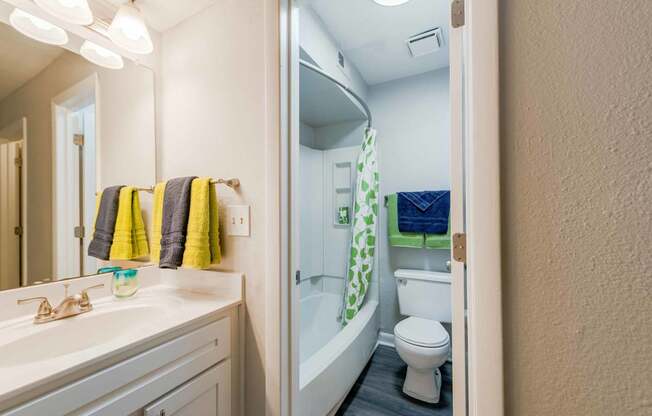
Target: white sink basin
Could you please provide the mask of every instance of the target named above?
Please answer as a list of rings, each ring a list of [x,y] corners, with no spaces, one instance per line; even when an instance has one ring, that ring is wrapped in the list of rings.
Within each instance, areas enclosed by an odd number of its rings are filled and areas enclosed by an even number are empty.
[[[119,339],[136,335],[166,314],[169,309],[161,304],[136,303],[132,305],[122,305],[118,301],[113,305],[103,305],[90,312],[73,317],[40,325],[26,324],[27,328],[21,328],[25,334],[7,343],[0,343],[0,369],[44,361],[66,355],[73,354],[108,343],[114,342]]]

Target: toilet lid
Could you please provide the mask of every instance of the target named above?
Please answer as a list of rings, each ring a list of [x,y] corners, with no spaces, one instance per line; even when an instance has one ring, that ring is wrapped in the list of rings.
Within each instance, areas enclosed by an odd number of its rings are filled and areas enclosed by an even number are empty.
[[[449,341],[449,336],[447,332],[439,322],[431,320],[415,317],[410,317],[396,324],[394,331],[395,335],[404,341],[417,346],[434,348],[446,345]]]

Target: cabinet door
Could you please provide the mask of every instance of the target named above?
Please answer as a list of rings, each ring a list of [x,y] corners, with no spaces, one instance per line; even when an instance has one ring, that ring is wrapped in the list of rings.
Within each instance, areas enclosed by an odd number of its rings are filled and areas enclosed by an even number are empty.
[[[142,415],[146,416],[230,416],[231,412],[230,395],[230,360],[227,360],[211,368],[162,397],[145,408]]]

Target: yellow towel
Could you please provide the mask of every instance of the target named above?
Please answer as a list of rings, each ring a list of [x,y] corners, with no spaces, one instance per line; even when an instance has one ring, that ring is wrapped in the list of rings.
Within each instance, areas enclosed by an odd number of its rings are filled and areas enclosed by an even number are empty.
[[[129,260],[148,255],[149,251],[143,218],[140,205],[138,192],[132,187],[125,187],[120,190],[118,212],[115,227],[113,242],[110,253],[110,260]]]
[[[219,244],[219,228],[217,194],[214,188],[210,183],[210,178],[195,178],[192,183],[187,234],[182,266],[191,268],[202,269],[208,268],[212,264],[221,263],[221,252]]]
[[[150,258],[152,262],[157,263],[159,262],[160,257],[162,230],[163,205],[166,182],[155,185],[154,189],[152,223],[151,242],[150,240],[151,250],[151,254]]]

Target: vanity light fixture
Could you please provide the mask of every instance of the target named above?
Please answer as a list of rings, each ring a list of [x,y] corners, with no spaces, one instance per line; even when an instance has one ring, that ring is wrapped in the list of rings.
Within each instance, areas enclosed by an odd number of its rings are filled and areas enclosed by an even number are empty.
[[[50,14],[60,19],[70,23],[81,25],[90,25],[93,21],[93,15],[87,0],[35,0],[35,3],[44,10]]]
[[[406,3],[410,1],[411,0],[374,0],[374,2],[380,5],[385,6],[398,6]]]
[[[108,37],[117,45],[131,52],[138,54],[150,54],[153,50],[153,44],[148,30],[140,11],[134,4],[134,0],[131,0],[121,6],[110,24],[108,31]]]
[[[16,8],[10,14],[9,19],[11,26],[24,35],[38,41],[49,44],[56,45],[65,45],[68,41],[68,35],[63,29],[47,21]]]
[[[84,58],[93,63],[106,68],[113,69],[120,69],[124,67],[124,62],[121,56],[114,52],[87,40],[81,46],[80,53]]]

